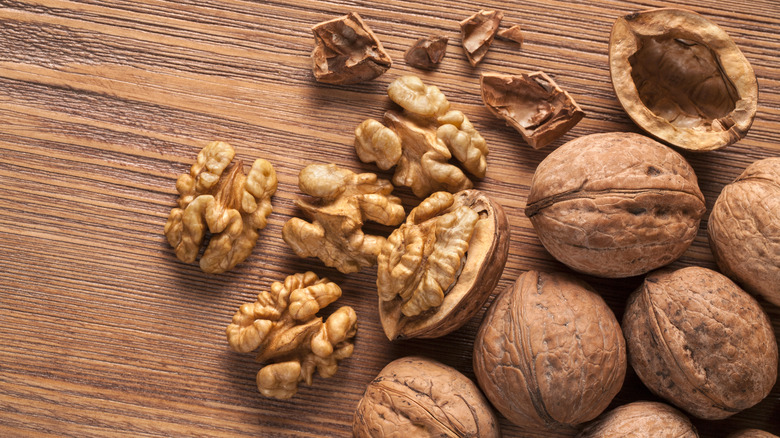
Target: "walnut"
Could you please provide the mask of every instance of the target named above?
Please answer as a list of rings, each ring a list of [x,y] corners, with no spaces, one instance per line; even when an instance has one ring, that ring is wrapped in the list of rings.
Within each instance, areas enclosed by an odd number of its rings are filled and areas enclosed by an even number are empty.
[[[584,113],[569,94],[561,89],[549,76],[541,71],[529,74],[513,75],[489,73],[481,73],[481,90],[483,102],[495,116],[505,120],[508,125],[516,129],[530,146],[536,149],[542,148],[566,133],[584,117]]]
[[[629,352],[630,363],[643,383],[653,392],[697,417],[707,419],[722,419],[755,405],[770,393],[778,374],[778,347],[770,320],[753,297],[744,291],[722,274],[702,267],[688,267],[676,270],[661,270],[648,274],[643,283],[629,298],[623,319],[623,328]]]
[[[576,438],[607,438],[620,437],[643,438],[699,438],[696,429],[688,418],[676,409],[663,403],[643,401],[639,401],[620,406],[605,413],[581,431]]]
[[[670,8],[661,8],[629,14],[616,20],[611,31],[609,46],[609,66],[613,87],[620,103],[634,122],[652,136],[677,147],[694,150],[713,150],[732,144],[745,136],[752,124],[757,108],[758,88],[755,74],[749,62],[729,36],[715,24],[692,11]]]
[[[187,263],[194,262],[207,231],[211,234],[207,247],[200,259],[200,268],[208,273],[221,273],[231,269],[251,254],[258,238],[258,230],[264,228],[272,209],[270,199],[277,189],[277,178],[273,167],[268,161],[261,159],[255,160],[248,175],[244,174],[242,161],[237,162],[227,173],[224,173],[236,153],[228,143],[215,141],[204,147],[198,155],[196,163],[192,166],[189,174],[183,174],[177,179],[176,188],[180,195],[177,208],[172,209],[164,230],[167,239],[179,259]]]
[[[442,336],[462,326],[479,311],[497,284],[507,259],[510,238],[508,222],[502,208],[483,193],[475,190],[465,190],[454,195],[446,192],[436,192],[411,211],[405,223],[393,232],[383,246],[378,258],[377,285],[380,304],[380,317],[386,336],[391,340],[416,337],[429,338]]]
[[[499,11],[487,10],[480,10],[479,12],[460,22],[462,37],[462,46],[469,62],[472,66],[476,66],[485,56],[498,30],[503,17],[503,13]]]
[[[529,430],[573,431],[576,425],[593,419],[603,411],[622,387],[626,371],[626,348],[618,321],[600,295],[584,282],[569,275],[529,271],[519,276],[515,283],[499,294],[486,313],[475,340],[473,357],[475,374],[480,387],[494,406],[510,421]]]
[[[728,435],[727,438],[778,438],[777,435],[767,432],[762,430],[749,428],[750,429],[743,429],[735,432]]]
[[[607,133],[587,135],[568,142],[549,154],[539,165],[533,177],[525,211],[545,248],[558,260],[577,271],[601,277],[618,278],[639,275],[669,263],[681,256],[696,236],[705,205],[694,171],[679,153],[647,137],[632,133]]]
[[[304,193],[317,199],[312,203],[296,199],[296,204],[312,220],[311,224],[300,218],[292,218],[283,226],[282,237],[299,257],[317,257],[326,265],[345,273],[357,272],[362,268],[375,265],[380,250],[385,241],[385,237],[363,234],[362,227],[366,219],[385,225],[397,225],[404,220],[405,214],[400,198],[390,195],[393,189],[392,183],[371,173],[356,174],[333,164],[311,164],[302,169],[299,175],[299,187]]]
[[[759,295],[775,305],[780,307],[780,242],[780,157],[758,160],[752,164],[732,183],[724,187],[713,207],[708,222],[708,230],[709,242],[716,262],[721,271],[740,284],[748,291]]]
[[[484,139],[461,111],[449,110],[450,105],[446,98],[436,86],[426,86],[417,76],[403,76],[392,82],[388,88],[388,96],[405,110],[401,112],[387,111],[383,119],[386,130],[382,124],[372,119],[364,121],[356,130],[355,146],[359,158],[364,162],[376,162],[384,170],[396,165],[393,184],[410,187],[416,196],[424,197],[436,191],[444,190],[452,193],[471,188],[473,184],[460,168],[448,162],[454,156],[471,173],[480,178],[485,177],[488,148]]]
[[[425,69],[433,69],[439,64],[445,55],[448,43],[448,38],[444,36],[433,35],[428,37],[420,38],[405,52],[404,57],[408,64],[414,67]]]
[[[317,312],[335,301],[341,296],[341,288],[326,278],[319,279],[312,271],[288,276],[284,282],[273,282],[270,291],[262,291],[255,302],[243,304],[226,329],[229,345],[235,351],[243,353],[258,350],[257,361],[262,362],[277,361],[262,368],[257,375],[257,388],[263,396],[284,399],[290,398],[296,393],[300,380],[311,386],[315,369],[322,378],[332,377],[337,370],[339,361],[350,356],[353,350],[351,340],[356,334],[357,318],[353,308],[344,306],[334,312],[323,322],[322,317],[316,317]]]
[[[496,35],[498,38],[507,40],[515,42],[521,46],[523,42],[523,36],[521,28],[519,25],[513,25],[508,28],[504,29],[498,31]]]
[[[353,436],[357,438],[370,437],[446,437],[493,438],[501,437],[498,420],[488,402],[473,382],[454,368],[423,357],[405,357],[390,362],[368,386],[355,412],[353,423]]]
[[[391,59],[376,36],[356,12],[351,12],[344,16],[317,24],[312,29],[315,40],[315,47],[312,53],[313,71],[317,81],[332,84],[352,84],[374,79],[382,74],[391,67],[392,63]]]

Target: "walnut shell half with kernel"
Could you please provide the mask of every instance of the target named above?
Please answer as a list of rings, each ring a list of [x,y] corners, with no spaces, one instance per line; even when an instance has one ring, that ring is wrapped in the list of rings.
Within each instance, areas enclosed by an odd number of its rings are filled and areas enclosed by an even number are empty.
[[[725,31],[709,20],[691,11],[672,8],[660,8],[634,13],[618,18],[612,28],[609,45],[609,63],[611,78],[617,98],[629,116],[639,127],[658,139],[674,146],[689,150],[706,151],[728,146],[744,137],[753,123],[757,107],[758,87],[755,74],[749,62]]]

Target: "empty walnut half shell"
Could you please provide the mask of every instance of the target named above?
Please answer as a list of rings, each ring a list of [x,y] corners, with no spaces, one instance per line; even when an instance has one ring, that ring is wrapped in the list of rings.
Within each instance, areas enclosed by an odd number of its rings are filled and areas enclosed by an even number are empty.
[[[756,113],[758,90],[756,77],[749,62],[728,35],[715,24],[693,12],[681,9],[663,8],[634,13],[617,19],[611,31],[609,50],[609,61],[612,83],[619,101],[634,122],[651,135],[674,146],[691,150],[713,150],[732,144],[745,136],[751,126]]]
[[[408,215],[406,222],[390,235],[379,254],[377,280],[380,316],[386,336],[391,340],[410,338],[433,338],[445,335],[465,324],[483,305],[498,282],[507,259],[509,243],[508,222],[502,207],[478,190],[466,190],[457,193],[437,192],[426,199]]]

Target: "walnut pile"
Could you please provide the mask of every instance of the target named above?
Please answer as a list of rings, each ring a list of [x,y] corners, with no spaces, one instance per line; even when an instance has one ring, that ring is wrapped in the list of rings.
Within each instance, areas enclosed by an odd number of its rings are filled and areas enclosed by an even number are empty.
[[[364,162],[376,162],[381,169],[388,169],[396,165],[393,182],[396,186],[408,186],[417,197],[424,197],[441,190],[453,193],[470,188],[474,185],[461,169],[448,161],[454,156],[470,174],[482,179],[486,172],[488,148],[484,139],[461,111],[450,110],[450,104],[438,87],[425,85],[417,76],[402,76],[391,83],[388,88],[388,97],[403,108],[403,112],[387,111],[382,123],[373,119],[366,120],[357,127],[355,133],[355,147],[358,157]]]
[[[214,141],[202,149],[188,174],[181,175],[176,182],[176,188],[180,195],[177,208],[171,210],[164,231],[167,239],[179,259],[187,263],[195,261],[207,232],[211,234],[207,247],[200,259],[200,267],[206,273],[221,273],[231,269],[250,255],[258,238],[258,230],[264,228],[272,209],[270,200],[277,187],[277,180],[274,168],[268,161],[261,159],[255,160],[248,175],[244,175],[243,164],[241,160],[226,171],[236,153],[227,142]]]
[[[364,234],[362,228],[364,221],[369,220],[385,225],[397,225],[404,220],[405,214],[400,198],[391,195],[393,187],[389,181],[377,178],[376,174],[368,173],[357,174],[347,169],[343,169],[333,164],[311,164],[301,170],[299,176],[299,187],[302,192],[316,199],[312,203],[296,199],[296,204],[312,222],[297,218],[290,219],[283,227],[282,237],[299,257],[318,257],[326,266],[333,267],[344,273],[356,272],[365,267],[374,266],[381,248],[385,241],[385,237]]]
[[[684,414],[670,406],[663,403],[643,401],[639,401],[620,406],[599,416],[596,420],[589,424],[578,434],[576,438],[608,438],[619,437],[642,438],[698,438],[698,433],[691,422]]]
[[[311,386],[315,369],[324,378],[333,376],[339,367],[337,362],[352,355],[353,347],[351,340],[357,331],[357,316],[351,307],[344,306],[335,311],[324,321],[315,314],[342,296],[339,286],[325,278],[320,279],[312,272],[287,276],[284,282],[273,282],[270,291],[262,291],[255,302],[242,305],[226,329],[227,338],[231,349],[243,353],[258,350],[257,360],[261,362],[276,361],[260,369],[257,375],[257,386],[261,394],[267,397],[283,399],[292,397],[296,393],[300,380]]]

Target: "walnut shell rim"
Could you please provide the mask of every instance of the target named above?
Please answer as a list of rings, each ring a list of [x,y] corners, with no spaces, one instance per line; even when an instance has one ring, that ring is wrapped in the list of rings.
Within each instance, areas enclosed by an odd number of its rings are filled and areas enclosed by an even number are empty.
[[[757,110],[758,88],[757,79],[750,63],[726,32],[709,20],[692,11],[674,8],[659,8],[629,14],[616,20],[611,31],[609,45],[609,67],[613,88],[621,105],[632,120],[650,135],[673,146],[688,150],[701,151],[715,150],[732,144],[745,137],[753,122]],[[656,40],[673,41],[683,45],[702,45],[713,57],[714,69],[718,70],[728,92],[728,96],[719,95],[714,98],[732,100],[729,111],[721,109],[700,119],[710,124],[710,128],[695,129],[684,126],[675,126],[674,120],[658,114],[646,106],[633,78],[634,65],[644,43]],[[712,102],[702,102],[701,98],[714,99],[706,93],[712,88],[697,92],[705,96],[687,95],[698,109]],[[665,96],[667,101],[677,99],[679,93],[668,93],[675,97]],[[660,64],[661,59],[647,62]],[[691,78],[692,82],[700,84],[697,78]]]

